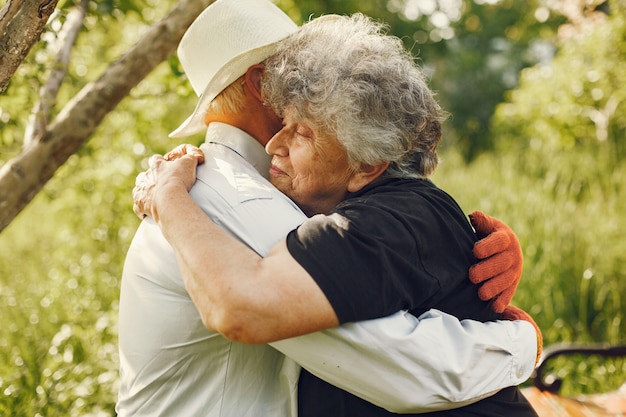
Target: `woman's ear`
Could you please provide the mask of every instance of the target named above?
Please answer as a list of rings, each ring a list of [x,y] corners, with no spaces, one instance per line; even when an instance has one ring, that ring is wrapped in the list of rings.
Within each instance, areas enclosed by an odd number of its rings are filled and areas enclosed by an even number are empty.
[[[247,89],[255,98],[261,102],[264,102],[261,93],[261,80],[265,67],[263,64],[257,64],[248,68],[245,74],[245,84]]]
[[[355,172],[351,178],[348,184],[348,191],[353,193],[358,191],[367,185],[373,182],[381,175],[385,172],[389,165],[389,162],[382,162],[377,164],[372,165],[366,164],[361,164],[358,171]]]

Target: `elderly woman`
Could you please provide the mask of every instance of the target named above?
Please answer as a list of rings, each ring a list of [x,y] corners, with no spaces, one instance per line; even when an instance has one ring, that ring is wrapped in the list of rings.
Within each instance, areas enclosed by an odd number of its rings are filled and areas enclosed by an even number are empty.
[[[441,124],[445,116],[410,55],[404,50],[399,39],[384,34],[380,25],[359,14],[350,17],[328,16],[311,21],[284,42],[278,53],[266,63],[266,74],[262,86],[265,99],[283,118],[283,127],[265,147],[272,156],[271,183],[297,203],[310,218],[263,258],[213,224],[191,201],[186,191],[193,185],[196,161],[191,155],[173,162],[155,161],[157,181],[150,197],[136,203],[137,209],[154,217],[175,249],[185,277],[186,286],[207,327],[233,340],[249,343],[263,343],[325,329],[343,323],[381,317],[403,309],[418,315],[433,307],[460,317],[486,321],[498,318],[487,302],[480,301],[466,273],[475,260],[471,253],[476,237],[462,210],[453,199],[427,179],[438,164],[436,148],[441,138]],[[384,416],[390,413],[309,375],[300,379],[300,416]],[[536,414],[514,386],[469,406],[444,412],[448,415],[483,415],[532,416]]]

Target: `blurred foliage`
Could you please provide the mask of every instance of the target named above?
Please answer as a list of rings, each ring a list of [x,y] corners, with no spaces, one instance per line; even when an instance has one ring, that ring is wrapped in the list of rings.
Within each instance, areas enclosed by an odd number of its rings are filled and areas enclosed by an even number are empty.
[[[563,32],[572,32],[563,41],[555,58],[548,63],[524,70],[521,75],[521,87],[508,93],[506,102],[499,106],[494,118],[492,132],[502,150],[524,150],[530,154],[524,161],[527,169],[531,169],[535,175],[544,175],[549,171],[559,170],[562,164],[554,164],[552,159],[543,158],[547,154],[551,154],[553,158],[583,149],[605,155],[608,159],[601,161],[611,167],[619,166],[626,156],[626,89],[626,73],[622,65],[626,59],[626,21],[624,15],[625,5],[614,2],[614,10],[609,17],[601,14],[576,28],[565,26]],[[592,171],[605,173],[603,165],[598,164]]]
[[[613,190],[610,194],[598,193],[581,198],[577,189],[557,184],[554,178],[548,180],[518,168],[524,153],[483,153],[469,166],[463,164],[462,156],[451,149],[443,154],[443,161],[434,178],[436,183],[454,196],[466,212],[480,210],[503,220],[515,230],[524,251],[524,273],[513,302],[533,316],[542,330],[545,345],[565,342],[626,344],[626,304],[621,296],[626,292],[626,246],[622,231],[626,225],[626,210],[621,202],[626,192],[626,166],[622,165],[604,177],[604,185],[612,184]],[[560,373],[569,375],[563,388],[565,394],[606,391],[626,382],[626,361],[606,362],[596,370],[591,362],[583,363],[575,359],[559,361]],[[573,174],[574,178],[599,162],[592,157]],[[583,382],[592,378],[594,383]]]
[[[626,172],[625,157],[626,106],[624,1],[612,1],[610,16],[599,24],[590,19],[579,25],[561,25],[565,20],[547,1],[395,0],[350,1],[280,0],[280,5],[298,22],[325,13],[349,13],[357,10],[385,20],[421,60],[451,117],[445,139],[442,163],[434,180],[456,198],[467,212],[480,209],[505,221],[518,233],[525,254],[524,275],[514,302],[531,313],[543,330],[546,344],[561,342],[593,342],[624,343],[626,307],[620,295],[626,292],[626,243],[621,236],[626,227]],[[138,86],[104,122],[90,141],[60,169],[37,197],[0,236],[0,314],[5,322],[0,338],[0,415],[65,416],[112,416],[117,387],[117,303],[123,259],[138,222],[133,213],[130,194],[136,174],[147,167],[147,158],[179,144],[166,136],[193,110],[196,98],[181,72],[177,59],[173,56]],[[60,105],[68,101],[83,85],[97,78],[108,64],[136,41],[148,25],[160,18],[175,1],[138,0],[134,1],[110,0],[90,3],[90,13],[72,56],[69,78],[59,94]],[[0,96],[0,165],[19,151],[25,121],[48,70],[58,29],[71,2],[65,1],[42,40],[20,68],[6,93]],[[582,360],[561,362],[555,372],[574,376],[564,393],[608,390],[626,381],[625,361]],[[190,140],[199,144],[201,135]]]
[[[453,146],[462,151],[465,159],[472,160],[479,152],[493,148],[492,138],[486,134],[491,116],[496,105],[502,101],[505,91],[517,85],[517,75],[521,69],[551,57],[556,30],[565,20],[557,11],[548,7],[549,2],[538,0],[520,1],[508,0],[499,1],[427,0],[383,0],[361,1],[327,0],[322,1],[308,0],[295,2],[300,6],[302,20],[328,13],[350,13],[359,11],[378,18],[390,25],[391,32],[404,40],[406,47],[416,55],[431,78],[433,87],[439,94],[442,104],[453,116],[448,124],[448,140],[444,146]]]
[[[470,165],[463,167],[462,156],[450,149],[436,175],[438,183],[458,198],[467,211],[480,209],[502,219],[517,232],[525,254],[524,277],[514,301],[530,312],[543,330],[546,343],[568,342],[626,344],[626,304],[621,296],[626,292],[626,245],[622,232],[626,226],[626,209],[622,203],[626,194],[626,74],[622,69],[626,56],[625,3],[611,2],[611,15],[592,15],[575,27],[570,24],[561,28],[562,35],[555,58],[522,71],[520,86],[508,92],[491,119],[490,133],[494,139],[497,152],[482,154]],[[564,393],[590,392],[614,388],[626,382],[626,360],[558,360],[556,374],[565,378]]]
[[[556,323],[549,335],[551,340],[565,340],[625,342],[624,304],[621,297],[625,290],[626,255],[622,234],[626,213],[622,203],[626,185],[626,74],[621,67],[626,59],[626,33],[625,2],[611,2],[611,16],[598,15],[576,28],[562,41],[558,53],[552,61],[523,71],[519,88],[510,92],[507,101],[499,106],[492,120],[492,134],[498,138],[499,154],[512,157],[499,159],[510,163],[512,171],[541,181],[532,188],[516,187],[516,193],[528,214],[527,226],[542,222],[543,237],[528,235],[526,262],[534,268],[549,261],[544,271],[553,271],[554,282],[544,283],[542,269],[527,277],[527,281],[534,281],[555,298],[559,294],[554,291],[569,282],[572,287],[568,298],[554,299],[554,305],[534,309],[548,323]],[[601,313],[606,310],[616,312],[608,317]],[[563,324],[565,318],[576,321]]]
[[[363,12],[389,24],[391,32],[404,40],[406,47],[415,54],[431,78],[433,87],[439,94],[442,103],[453,115],[448,124],[448,140],[445,146],[453,146],[462,149],[465,159],[471,160],[481,151],[493,148],[492,138],[486,133],[490,117],[497,103],[501,102],[505,90],[516,86],[518,70],[550,57],[556,28],[564,20],[556,11],[547,6],[548,0],[531,0],[524,2],[509,0],[495,1],[445,0],[277,0],[278,4],[298,23],[323,14]],[[159,2],[152,0],[106,0],[90,3],[90,14],[85,24],[85,30],[89,32],[80,38],[80,47],[72,56],[72,72],[66,96],[60,96],[60,104],[66,102],[80,87],[100,74],[106,64],[119,55],[138,38],[141,28],[157,19],[173,1]],[[50,30],[31,54],[31,61],[20,68],[19,85],[13,83],[5,95],[10,97],[11,104],[0,105],[1,142],[17,151],[26,120],[23,115],[28,113],[47,71],[55,44],[55,37],[72,2],[65,1],[49,26]],[[124,29],[119,33],[103,29],[117,25]],[[193,101],[193,92],[189,89],[185,97]]]

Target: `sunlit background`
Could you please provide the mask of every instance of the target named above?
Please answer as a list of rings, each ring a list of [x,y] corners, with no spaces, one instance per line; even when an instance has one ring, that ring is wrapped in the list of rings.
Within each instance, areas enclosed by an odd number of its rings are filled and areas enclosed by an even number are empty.
[[[443,106],[450,112],[441,152],[443,161],[433,180],[457,199],[465,211],[482,210],[505,221],[516,231],[525,253],[524,274],[513,303],[530,312],[542,328],[546,345],[565,342],[625,344],[626,240],[622,237],[626,228],[626,136],[626,29],[624,0],[526,0],[284,0],[277,3],[298,22],[327,13],[363,12],[389,23],[391,32],[402,38],[428,74]],[[149,155],[165,152],[178,143],[166,137],[192,110],[196,100],[174,57],[151,73],[108,117],[88,143],[62,167],[28,207],[0,235],[0,415],[31,416],[113,416],[117,385],[117,304],[123,259],[139,221],[132,212],[131,192],[136,174],[146,168]],[[150,24],[163,17],[174,1],[140,0],[94,0],[72,57],[70,73],[59,99],[64,103],[137,40]],[[52,62],[54,39],[72,2],[60,2],[61,10],[53,16],[48,31],[17,72],[8,90],[0,98],[0,166],[20,151],[26,120]],[[626,361],[592,358],[557,361],[554,372],[565,379],[562,394],[613,390],[626,381]]]

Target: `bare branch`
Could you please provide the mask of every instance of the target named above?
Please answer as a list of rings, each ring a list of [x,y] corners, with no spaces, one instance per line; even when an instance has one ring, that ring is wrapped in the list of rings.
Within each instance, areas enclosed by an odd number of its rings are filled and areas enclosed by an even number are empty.
[[[39,96],[39,101],[34,107],[27,125],[24,140],[24,146],[30,146],[36,141],[44,136],[49,120],[49,113],[56,103],[56,97],[67,72],[70,58],[70,53],[81,27],[87,11],[89,0],[81,0],[80,4],[75,7],[68,13],[66,21],[58,36],[57,40],[58,50],[49,76],[46,82],[41,89]]]
[[[59,114],[42,139],[24,150],[17,156],[0,168],[0,231],[2,231],[29,202],[65,161],[83,145],[108,113],[113,110],[124,97],[161,62],[173,53],[186,29],[200,12],[215,0],[181,0],[166,18],[153,25],[145,35],[124,55],[113,63],[98,80],[85,86]]]
[[[11,78],[34,44],[38,41],[48,19],[56,7],[58,0],[8,0],[0,12],[0,56],[0,94],[6,90]]]

